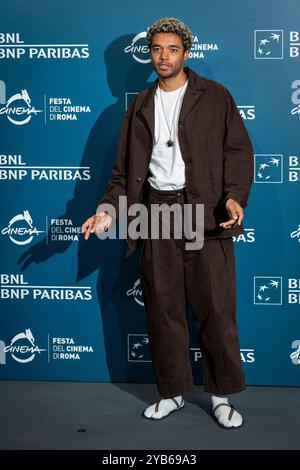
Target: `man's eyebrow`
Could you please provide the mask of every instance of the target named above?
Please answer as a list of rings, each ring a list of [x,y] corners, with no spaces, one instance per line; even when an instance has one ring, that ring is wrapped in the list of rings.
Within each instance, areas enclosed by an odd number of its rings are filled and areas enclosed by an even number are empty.
[[[175,44],[176,45],[169,45],[166,47],[173,47],[180,48],[180,46]],[[161,47],[161,45],[159,44],[152,44],[152,47],[158,47],[156,46]]]

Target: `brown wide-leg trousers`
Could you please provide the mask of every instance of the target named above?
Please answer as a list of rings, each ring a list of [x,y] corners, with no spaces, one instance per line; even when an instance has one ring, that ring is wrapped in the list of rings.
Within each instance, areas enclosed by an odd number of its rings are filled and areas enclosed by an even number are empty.
[[[189,335],[186,311],[187,303],[191,304],[196,321],[202,355],[204,379],[204,391],[218,395],[225,395],[240,392],[246,387],[242,369],[236,319],[236,290],[235,267],[233,239],[231,237],[223,239],[206,239],[201,250],[185,250],[185,237],[176,240],[171,229],[171,239],[144,239],[139,265],[139,272],[142,292],[146,311],[150,350],[159,394],[164,398],[180,395],[191,390],[194,384],[189,352]],[[187,202],[184,188],[178,191],[157,190],[151,187],[149,197],[148,210],[152,203],[183,204]]]

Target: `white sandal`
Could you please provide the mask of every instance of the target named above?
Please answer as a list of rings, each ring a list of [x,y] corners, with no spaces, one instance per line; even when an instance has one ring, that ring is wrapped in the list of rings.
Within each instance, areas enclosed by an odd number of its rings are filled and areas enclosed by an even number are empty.
[[[230,421],[232,417],[235,410],[235,408],[232,404],[223,402],[225,403],[220,403],[214,407],[212,411],[212,415],[215,420],[217,423],[222,429],[231,430],[239,429],[245,425],[244,419],[242,417],[242,421],[241,425],[237,426],[230,426],[232,427],[226,426],[220,423],[215,415],[215,411],[221,406],[228,406],[230,409],[227,420],[228,419]]]
[[[172,410],[161,418],[156,418],[152,416],[151,417],[147,417],[143,411],[143,416],[148,419],[159,420],[160,420],[167,417],[168,415],[174,411],[176,411],[184,407],[184,400],[182,396],[181,400],[181,404],[179,404],[177,400],[174,398],[168,398],[170,399],[176,404],[176,408]],[[154,413],[157,413],[159,410],[159,405],[161,401],[160,399],[160,401],[156,403]]]

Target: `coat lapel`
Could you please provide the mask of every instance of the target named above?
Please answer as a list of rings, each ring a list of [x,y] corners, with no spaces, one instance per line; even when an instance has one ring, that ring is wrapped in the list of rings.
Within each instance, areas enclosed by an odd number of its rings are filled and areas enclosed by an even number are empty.
[[[179,117],[179,121],[183,123],[187,115],[203,93],[207,86],[205,82],[200,75],[196,74],[193,70],[188,67],[184,67],[184,71],[185,71],[187,75],[189,80],[187,88],[183,98],[182,105]],[[154,98],[156,90],[157,89],[159,80],[158,81],[158,77],[155,81],[156,83],[149,88],[148,93],[142,106],[138,113],[145,122],[151,134],[152,142],[154,141]]]
[[[197,90],[193,89],[188,86],[184,95],[182,102],[182,104],[179,116],[179,122],[184,123],[186,117],[189,112],[198,100],[203,93],[205,89],[199,90]]]
[[[187,115],[198,100],[201,97],[207,86],[205,82],[201,76],[197,74],[191,69],[188,67],[184,67],[184,70],[188,77],[188,85],[185,93],[183,99],[181,109],[179,116],[179,122],[185,123],[184,122]]]
[[[141,108],[137,113],[145,123],[147,126],[151,134],[152,142],[154,142],[154,98],[155,92],[157,88],[157,84],[153,84],[149,89],[143,104]]]

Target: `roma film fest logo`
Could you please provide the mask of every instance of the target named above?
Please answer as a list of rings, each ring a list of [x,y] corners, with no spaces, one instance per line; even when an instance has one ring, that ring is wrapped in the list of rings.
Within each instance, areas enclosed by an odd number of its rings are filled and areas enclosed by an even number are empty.
[[[94,348],[90,345],[79,345],[75,344],[74,338],[70,337],[56,337],[52,339],[52,358],[55,360],[80,360],[83,353],[94,353]],[[49,363],[50,361],[50,354],[49,356]]]
[[[133,287],[127,290],[126,295],[128,296],[132,296],[136,303],[141,306],[144,307],[144,303],[143,299],[142,294],[140,279],[137,279],[134,283]]]
[[[31,103],[31,99],[26,89],[22,90],[20,92],[16,93],[6,100],[6,86],[4,81],[0,80],[0,105],[5,105],[0,108],[0,115],[5,115],[9,121],[13,124],[18,125],[24,125],[29,123],[33,115],[35,116],[44,111],[45,110],[40,109],[36,109]]]
[[[146,36],[147,32],[143,31],[134,36],[130,45],[126,46],[124,50],[125,53],[131,53],[132,57],[138,62],[142,64],[146,64],[151,62],[150,53],[148,45],[146,41]]]
[[[291,114],[297,116],[297,114],[300,120],[300,79],[298,80],[294,80],[291,85],[291,88],[294,89],[291,96],[291,101],[293,105],[293,107],[291,110]]]
[[[293,364],[296,365],[300,365],[300,340],[294,340],[291,346],[291,347],[294,351],[290,354],[290,358]]]
[[[130,53],[134,59],[141,64],[148,64],[151,62],[150,51],[146,40],[147,32],[143,31],[140,33],[136,34],[129,45],[125,47],[124,52],[126,54]],[[218,44],[214,43],[207,44],[199,43],[198,36],[193,36],[193,40],[191,49],[189,53],[189,59],[204,59],[204,51],[219,51]]]
[[[20,363],[27,363],[32,362],[37,354],[42,354],[40,353],[48,350],[46,349],[40,349],[35,343],[35,339],[30,329],[26,329],[25,332],[26,333],[22,332],[14,336],[11,340],[10,344],[6,346],[1,342],[2,346],[1,363],[5,365],[6,361],[5,359],[7,353],[10,353],[14,360]]]
[[[299,224],[297,229],[291,232],[290,236],[291,238],[295,238],[297,239],[298,237],[298,241],[300,244],[300,224]]]
[[[131,42],[131,44],[126,46],[124,50],[125,53],[131,53],[133,58],[138,62],[142,64],[146,64],[151,62],[150,51],[146,39],[147,32],[143,31],[134,36]],[[189,53],[189,59],[202,59],[205,57],[203,51],[219,51],[218,44],[214,43],[208,43],[210,44],[203,43],[199,43],[198,37],[196,35],[192,35],[192,45],[191,49]]]
[[[23,213],[18,214],[12,218],[9,222],[7,226],[2,229],[2,235],[8,235],[9,239],[14,243],[18,245],[24,245],[28,244],[32,241],[34,236],[37,236],[45,231],[39,230],[33,225],[33,221],[30,214],[28,210],[24,210]]]

